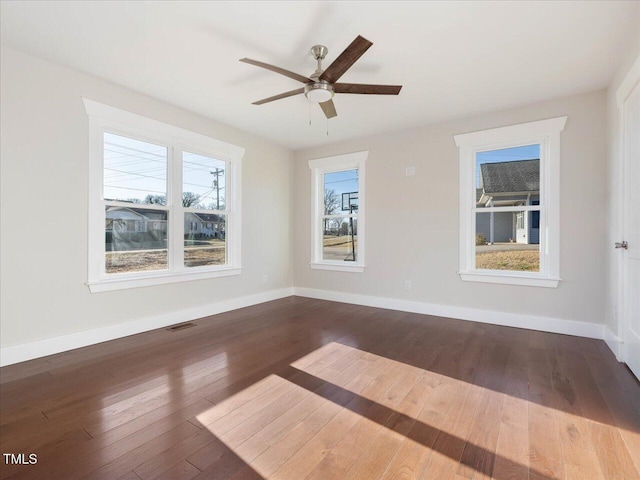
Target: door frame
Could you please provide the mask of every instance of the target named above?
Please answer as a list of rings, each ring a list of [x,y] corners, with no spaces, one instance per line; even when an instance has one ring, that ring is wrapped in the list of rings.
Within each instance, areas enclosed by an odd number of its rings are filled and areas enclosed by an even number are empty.
[[[627,196],[630,187],[629,180],[625,174],[628,169],[629,160],[626,149],[625,127],[625,116],[624,103],[640,82],[640,54],[636,59],[616,93],[616,101],[618,113],[618,122],[617,157],[619,164],[617,179],[621,188],[617,196],[617,227],[615,231],[615,241],[621,241],[627,239],[630,211],[627,201]],[[626,300],[627,294],[626,290],[628,285],[627,279],[628,275],[624,253],[620,252],[616,257],[615,261],[617,273],[617,290],[615,312],[617,319],[617,332],[612,332],[617,335],[617,348],[613,349],[618,360],[624,362],[625,350],[624,346],[626,330],[627,316]]]

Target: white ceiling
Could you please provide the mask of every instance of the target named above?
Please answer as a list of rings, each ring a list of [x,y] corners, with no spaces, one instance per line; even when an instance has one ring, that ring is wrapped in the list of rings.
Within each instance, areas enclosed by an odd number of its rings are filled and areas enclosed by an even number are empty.
[[[253,132],[294,150],[353,137],[423,125],[606,87],[632,42],[640,43],[640,2],[381,2],[133,2],[53,2],[1,1],[1,43],[48,60],[81,70],[247,131]],[[329,122],[329,137],[326,133],[326,121],[318,105],[311,108],[303,95],[255,107],[250,102],[300,87],[296,81],[237,61],[246,56],[310,76],[316,65],[308,50],[313,44],[324,44],[330,49],[325,67],[359,34],[375,43],[340,80],[344,82],[405,85],[399,96],[339,95],[334,99],[339,116]]]

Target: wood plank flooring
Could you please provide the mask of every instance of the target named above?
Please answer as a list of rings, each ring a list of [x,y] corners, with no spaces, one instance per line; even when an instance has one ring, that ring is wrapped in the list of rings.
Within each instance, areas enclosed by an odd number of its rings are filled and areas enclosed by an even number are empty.
[[[338,480],[445,479],[640,479],[640,384],[600,341],[296,297],[291,297],[195,321],[196,327],[172,332],[162,329],[0,369],[0,447],[3,453],[37,453],[37,465],[0,465],[0,479],[106,479],[148,480],[227,479]]]

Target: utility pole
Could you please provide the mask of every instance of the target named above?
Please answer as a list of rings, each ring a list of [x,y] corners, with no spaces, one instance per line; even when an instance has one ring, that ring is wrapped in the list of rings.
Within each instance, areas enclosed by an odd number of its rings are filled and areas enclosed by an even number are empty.
[[[216,210],[220,210],[220,206],[219,202],[220,198],[219,191],[220,190],[219,183],[219,177],[220,175],[224,175],[224,170],[217,167],[216,166],[215,171],[210,171],[210,174],[215,175],[216,179],[214,180],[214,184],[216,191],[216,200],[217,198],[216,206]]]

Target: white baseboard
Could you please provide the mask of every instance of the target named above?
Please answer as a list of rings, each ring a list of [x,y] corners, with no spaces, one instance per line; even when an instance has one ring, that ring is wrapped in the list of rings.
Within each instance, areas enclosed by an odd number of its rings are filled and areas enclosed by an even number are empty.
[[[341,292],[295,287],[294,294],[299,296],[341,302],[387,309],[459,319],[499,325],[572,335],[590,338],[603,339],[603,325],[599,324],[554,318],[484,310],[462,307],[433,304],[397,299],[378,297]]]
[[[486,323],[601,339],[605,340],[618,359],[621,352],[619,339],[607,328],[600,324],[545,317],[426,303],[413,301],[298,287],[292,287],[236,298],[198,307],[164,314],[119,324],[8,347],[0,348],[0,366],[5,366],[152,330],[273,300],[293,295],[354,304]]]
[[[241,308],[293,295],[293,288],[286,288],[222,301],[194,308],[172,312],[119,324],[104,327],[51,338],[24,344],[0,348],[0,366],[5,366],[78,348],[87,346],[188,321]]]
[[[614,354],[618,361],[623,361],[622,356],[622,341],[608,326],[604,326],[604,333],[603,338],[605,342]]]

